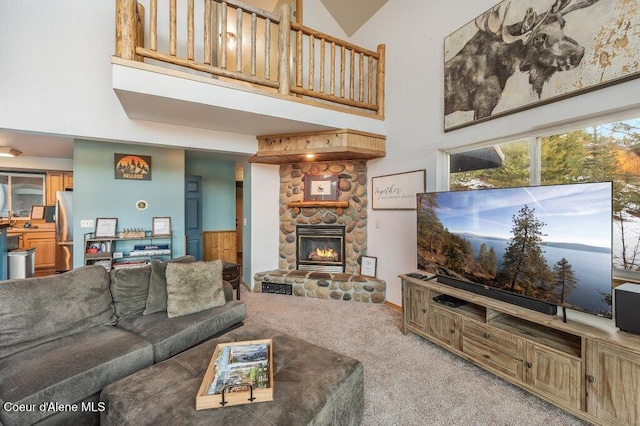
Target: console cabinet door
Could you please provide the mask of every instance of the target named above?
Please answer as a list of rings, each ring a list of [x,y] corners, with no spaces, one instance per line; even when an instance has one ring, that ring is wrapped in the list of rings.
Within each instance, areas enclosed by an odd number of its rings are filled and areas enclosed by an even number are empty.
[[[416,329],[416,331],[426,332],[427,328],[427,309],[429,290],[426,288],[420,286],[405,282],[405,290],[403,306],[404,306],[405,324]]]
[[[461,326],[459,317],[433,304],[431,304],[429,308],[429,320],[428,318],[429,333],[432,337],[438,340],[448,346],[454,349],[460,349],[460,344],[461,334],[460,332]]]
[[[584,389],[582,371],[582,361],[567,354],[530,342],[526,342],[525,371],[525,382],[556,403],[578,409],[583,408],[581,403],[584,399],[582,390]]]
[[[605,343],[588,339],[587,344],[587,411],[607,424],[615,424],[636,425],[640,424],[640,354]]]

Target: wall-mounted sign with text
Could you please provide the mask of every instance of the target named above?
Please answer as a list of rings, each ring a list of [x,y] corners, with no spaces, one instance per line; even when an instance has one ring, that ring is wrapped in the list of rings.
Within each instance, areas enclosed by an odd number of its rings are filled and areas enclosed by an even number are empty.
[[[425,170],[414,171],[382,176],[372,178],[372,209],[394,209],[415,210],[417,206],[416,194],[424,192],[426,183]]]
[[[114,153],[114,170],[116,179],[147,180],[151,180],[151,156]]]

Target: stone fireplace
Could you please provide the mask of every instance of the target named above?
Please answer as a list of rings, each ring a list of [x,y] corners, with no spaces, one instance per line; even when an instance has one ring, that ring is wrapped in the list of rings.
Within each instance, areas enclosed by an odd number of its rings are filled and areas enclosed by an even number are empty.
[[[381,303],[385,301],[386,283],[380,279],[360,275],[360,256],[367,254],[367,173],[366,162],[362,160],[346,160],[331,162],[286,164],[280,166],[280,233],[278,270],[255,273],[254,281],[259,292],[264,283],[289,287],[286,294],[329,299],[350,300],[371,303]],[[338,203],[304,203],[304,183],[306,174],[317,175],[332,174],[337,175]],[[318,235],[318,231],[329,232],[329,235]],[[338,229],[340,234],[334,234]]]
[[[345,226],[297,225],[296,230],[297,239],[296,242],[296,264],[298,270],[308,270],[313,271],[343,273],[345,269]]]

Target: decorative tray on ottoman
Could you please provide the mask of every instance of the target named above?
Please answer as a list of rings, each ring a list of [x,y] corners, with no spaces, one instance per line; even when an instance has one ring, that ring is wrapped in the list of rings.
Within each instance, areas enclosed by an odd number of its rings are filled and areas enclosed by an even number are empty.
[[[273,401],[273,348],[272,339],[264,339],[217,344],[214,352],[196,397],[196,410],[206,409],[268,401]]]

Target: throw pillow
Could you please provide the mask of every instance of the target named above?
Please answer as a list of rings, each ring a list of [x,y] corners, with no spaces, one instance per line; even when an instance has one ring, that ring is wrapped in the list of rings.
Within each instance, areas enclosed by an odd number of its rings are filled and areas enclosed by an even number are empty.
[[[167,295],[167,314],[169,318],[177,317],[198,312],[215,307],[224,305],[226,302],[223,289],[222,270],[222,260],[217,260],[210,262],[197,262],[184,264],[176,263],[168,263],[166,269]]]
[[[156,260],[152,260],[151,265],[151,270],[149,290],[146,302],[146,307],[142,315],[146,315],[157,312],[165,311],[167,307],[166,269],[167,263]]]
[[[164,262],[157,260],[152,260],[151,267],[150,281],[149,286],[145,309],[142,315],[147,315],[158,312],[162,312],[167,310],[167,295],[166,272],[166,265],[171,262],[186,263],[190,263],[196,261],[195,257],[187,255]]]

